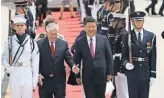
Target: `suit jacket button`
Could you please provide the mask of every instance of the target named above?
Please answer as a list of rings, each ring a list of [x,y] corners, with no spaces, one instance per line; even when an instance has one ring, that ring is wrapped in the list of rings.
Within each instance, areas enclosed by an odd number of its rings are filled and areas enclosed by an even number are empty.
[[[142,66],[142,64],[139,65]]]
[[[140,52],[142,52],[141,49]]]

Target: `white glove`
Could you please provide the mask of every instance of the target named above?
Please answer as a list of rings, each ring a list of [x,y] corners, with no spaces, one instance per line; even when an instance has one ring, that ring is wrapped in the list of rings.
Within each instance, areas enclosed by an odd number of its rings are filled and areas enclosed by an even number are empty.
[[[7,73],[11,73],[13,71],[14,67],[12,66],[9,66],[5,67],[5,69]]]
[[[125,74],[118,72],[117,75],[121,77],[125,77]]]
[[[134,69],[134,65],[130,63],[127,63],[125,67],[127,70],[131,70]]]
[[[150,80],[150,84],[149,82],[150,86],[152,86],[155,80],[155,78],[151,77]]]

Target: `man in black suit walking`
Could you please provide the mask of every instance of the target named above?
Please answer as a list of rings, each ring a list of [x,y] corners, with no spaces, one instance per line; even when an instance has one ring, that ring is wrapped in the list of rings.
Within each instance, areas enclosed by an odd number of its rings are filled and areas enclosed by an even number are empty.
[[[46,27],[47,37],[43,38],[42,39],[38,41],[39,50],[41,55],[40,55],[39,74],[39,94],[40,98],[53,98],[54,95],[55,97],[56,98],[65,98],[66,93],[65,95],[66,78],[66,74],[65,70],[64,61],[64,59],[71,68],[74,73],[78,73],[79,71],[78,67],[75,64],[71,55],[69,51],[68,44],[68,43],[61,39],[57,38],[58,33],[57,24],[53,22],[50,22]]]
[[[76,43],[76,47],[74,56],[74,60],[76,64],[80,64],[82,59],[83,68],[82,71],[82,81],[86,98],[105,98],[105,94],[106,84],[107,81],[111,80],[112,77],[113,61],[110,45],[106,37],[102,36],[103,35],[96,34],[97,28],[96,21],[94,18],[90,17],[88,17],[85,22],[84,25],[84,30],[86,31],[86,35],[80,38]],[[80,78],[80,74],[76,77],[79,78]],[[77,82],[79,83],[80,79],[78,80],[77,78]]]

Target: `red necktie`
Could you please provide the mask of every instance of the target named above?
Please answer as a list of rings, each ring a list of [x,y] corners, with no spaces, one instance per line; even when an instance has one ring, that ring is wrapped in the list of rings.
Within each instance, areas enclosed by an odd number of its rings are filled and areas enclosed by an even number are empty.
[[[90,39],[90,51],[93,59],[94,57],[94,52],[93,41],[92,43],[93,39],[91,37]]]
[[[54,46],[52,41],[51,43],[51,47],[50,45],[51,51],[51,55],[54,56],[55,55],[55,51]]]

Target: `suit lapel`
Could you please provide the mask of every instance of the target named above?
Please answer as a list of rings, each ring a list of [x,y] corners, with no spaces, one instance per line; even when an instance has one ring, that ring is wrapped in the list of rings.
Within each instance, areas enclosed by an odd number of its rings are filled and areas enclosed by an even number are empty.
[[[98,36],[96,34],[96,42],[95,46],[96,44],[95,49],[95,54],[94,59],[98,53],[98,49],[100,42],[99,44],[100,41]]]
[[[51,60],[52,59],[50,46],[49,42],[47,37],[46,36],[45,41],[43,47],[46,47],[44,49],[47,55],[47,58],[48,56]]]
[[[145,30],[143,30],[143,36],[142,45],[140,46],[143,46],[146,42],[147,38],[147,34]]]
[[[140,45],[137,38],[136,34],[134,30],[132,30],[132,39],[140,48]]]
[[[91,58],[92,58],[92,56],[90,50],[90,46],[88,45],[87,36],[85,35],[84,39],[84,43],[87,48],[85,48]]]

